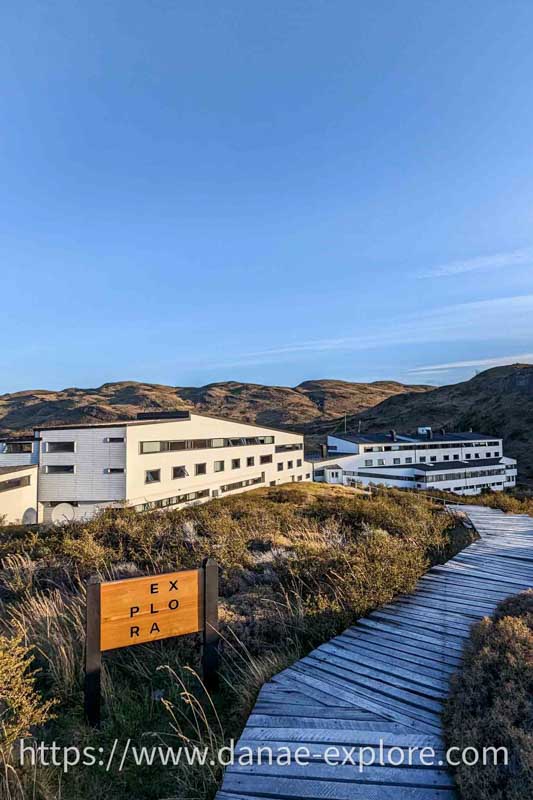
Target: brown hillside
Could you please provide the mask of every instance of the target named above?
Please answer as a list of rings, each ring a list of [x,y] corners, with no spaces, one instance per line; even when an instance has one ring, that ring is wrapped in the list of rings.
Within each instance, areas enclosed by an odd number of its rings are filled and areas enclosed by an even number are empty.
[[[428,390],[426,386],[407,386],[394,382],[358,383],[330,380],[317,380],[303,383],[294,388],[234,382],[213,383],[202,387],[179,387],[131,382],[108,383],[94,389],[69,388],[59,391],[31,390],[0,396],[0,434],[29,432],[34,427],[56,424],[77,424],[135,418],[138,411],[192,409],[201,412],[274,426],[297,426],[317,419],[334,418],[346,413],[358,413],[395,394]]]
[[[420,424],[457,431],[474,430],[489,434],[502,436],[505,440],[505,454],[518,458],[520,475],[533,477],[533,365],[515,364],[487,370],[464,382],[441,387],[422,393],[409,393],[390,397],[379,404],[347,418],[347,430],[355,433],[361,425],[361,432],[389,430],[393,428],[398,431],[413,432]],[[344,418],[335,420],[320,421],[306,427],[315,442],[327,433],[344,430]]]

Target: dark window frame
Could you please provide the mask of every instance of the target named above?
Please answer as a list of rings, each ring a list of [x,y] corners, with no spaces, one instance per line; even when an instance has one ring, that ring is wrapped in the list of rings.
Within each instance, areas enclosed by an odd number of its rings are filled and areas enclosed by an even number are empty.
[[[161,468],[154,468],[156,469],[145,470],[145,484],[150,484],[157,483],[161,482]],[[149,479],[149,474],[157,474],[158,477],[156,478]]]
[[[46,452],[51,454],[76,453],[76,441],[47,441],[46,446]]]

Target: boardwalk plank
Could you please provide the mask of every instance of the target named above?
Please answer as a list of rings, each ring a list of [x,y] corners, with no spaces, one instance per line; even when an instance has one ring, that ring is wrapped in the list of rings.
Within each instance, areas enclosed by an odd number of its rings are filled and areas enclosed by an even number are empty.
[[[415,591],[381,607],[276,676],[263,687],[235,750],[250,760],[228,767],[217,800],[418,800],[456,800],[452,777],[444,764],[444,746],[439,712],[453,672],[461,664],[463,644],[473,623],[493,611],[498,601],[533,585],[533,520],[525,515],[505,515],[501,511],[464,504],[455,508],[472,522],[481,538],[444,565],[436,566],[420,579]],[[433,747],[437,759],[433,767],[423,763],[419,751],[412,754],[412,764],[359,767],[358,750],[362,746],[391,755],[396,747],[401,754],[414,747]],[[265,746],[271,747],[274,755],[294,755],[302,745],[308,750],[311,763],[304,766],[267,763],[258,757]],[[331,747],[348,749],[355,763],[327,763]]]

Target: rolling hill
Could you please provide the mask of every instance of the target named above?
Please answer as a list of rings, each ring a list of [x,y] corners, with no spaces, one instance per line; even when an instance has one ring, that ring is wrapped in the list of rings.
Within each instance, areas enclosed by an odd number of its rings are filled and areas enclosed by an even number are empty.
[[[333,380],[315,380],[302,383],[294,388],[235,382],[212,383],[202,387],[174,387],[163,385],[132,382],[107,383],[95,389],[68,388],[60,391],[32,390],[0,395],[0,434],[28,433],[35,427],[56,424],[83,424],[136,418],[137,412],[151,410],[169,411],[189,408],[198,412],[223,416],[259,424],[283,427],[298,427],[316,419],[332,419],[344,414],[358,413],[394,395],[427,391],[427,386],[408,386],[392,381],[380,381],[372,383],[355,383]]]
[[[30,390],[0,396],[0,435],[30,432],[34,426],[102,422],[134,418],[139,411],[185,409],[278,427],[285,427],[303,432],[311,449],[315,449],[328,433],[346,431],[381,431],[391,429],[408,432],[425,425],[452,430],[475,430],[504,437],[506,453],[519,459],[520,476],[533,477],[533,365],[516,364],[487,370],[464,382],[436,388],[422,385],[406,385],[392,381],[361,383],[332,380],[306,381],[293,388],[236,382],[219,382],[200,387],[180,387],[134,382],[107,383],[96,389],[68,388],[60,391]]]

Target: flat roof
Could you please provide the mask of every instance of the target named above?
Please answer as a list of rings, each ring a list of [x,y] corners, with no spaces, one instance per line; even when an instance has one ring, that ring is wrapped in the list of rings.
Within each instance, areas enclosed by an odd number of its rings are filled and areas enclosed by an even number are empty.
[[[353,466],[355,470],[363,469],[367,472],[372,470],[377,476],[380,472],[391,470],[418,470],[423,472],[453,470],[463,470],[475,467],[485,467],[499,465],[506,466],[505,462],[502,457],[495,457],[486,459],[456,460],[433,462],[421,462],[410,464],[394,464],[365,466],[357,464]],[[323,459],[315,461],[313,463],[326,469],[330,468],[343,469],[345,468],[337,463],[330,464],[325,462],[341,459],[354,458],[354,454],[336,454],[328,459]]]
[[[395,438],[389,433],[345,434],[329,434],[330,437],[359,444],[412,444],[434,442],[485,441],[493,439],[502,439],[500,436],[470,432],[454,432],[447,433],[433,432],[432,439],[423,434],[408,434],[396,433]]]
[[[9,474],[11,473],[34,468],[36,469],[38,465],[36,464],[27,464],[29,465],[4,466],[0,467],[0,475]]]
[[[502,464],[501,458],[490,458],[488,459],[476,459],[461,461],[456,460],[452,461],[446,461],[427,463],[418,463],[412,466],[423,471],[441,471],[449,469],[466,469],[476,467],[485,467],[498,465]]]
[[[35,427],[34,432],[61,430],[76,430],[98,428],[111,428],[141,425],[165,424],[190,421],[191,415],[216,420],[244,425],[257,428],[261,428],[281,433],[286,433],[298,436],[303,437],[302,433],[288,429],[275,427],[258,423],[250,422],[233,418],[200,413],[190,409],[187,417],[182,416],[158,418],[136,419],[85,424],[54,425]]]

